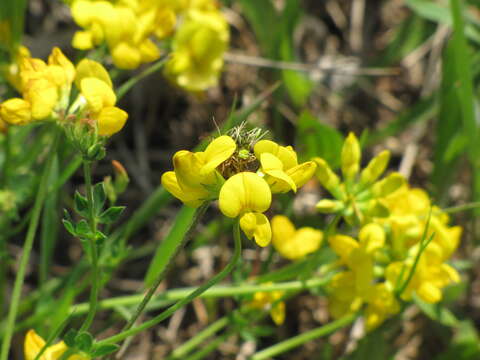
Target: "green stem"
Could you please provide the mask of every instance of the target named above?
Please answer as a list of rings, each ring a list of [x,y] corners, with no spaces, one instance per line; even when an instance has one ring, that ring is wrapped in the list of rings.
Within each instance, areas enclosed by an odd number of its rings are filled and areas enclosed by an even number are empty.
[[[190,339],[174,350],[169,358],[170,360],[179,359],[184,359],[186,355],[208,338],[212,336],[219,331],[224,328],[230,323],[230,319],[226,316],[216,321]]]
[[[1,178],[1,182],[0,186],[3,188],[6,188],[8,181],[10,167],[11,157],[11,130],[7,130],[6,134],[5,135],[4,144],[5,158],[3,166],[3,173]]]
[[[155,293],[165,276],[166,270],[171,262],[176,256],[181,248],[186,244],[192,236],[195,229],[199,221],[202,217],[209,206],[209,202],[205,202],[198,208],[197,208],[189,225],[182,239],[179,244],[176,244],[176,248],[169,252],[170,257],[167,260],[167,265],[163,267],[161,272],[157,276],[154,282],[141,302],[137,308],[134,314],[130,319],[122,331],[126,331],[132,327],[142,313],[149,302]]]
[[[18,271],[15,279],[6,326],[5,334],[2,342],[2,346],[0,356],[0,360],[7,360],[9,355],[10,345],[14,330],[17,313],[21,296],[21,292],[30,255],[37,230],[41,213],[48,189],[48,180],[58,142],[59,130],[55,126],[54,131],[52,147],[49,151],[45,166],[40,179],[39,188],[36,196],[32,213],[23,248],[23,252],[21,257]]]
[[[471,202],[473,203],[469,203],[457,206],[445,208],[441,210],[443,212],[448,214],[461,212],[474,209],[480,208],[480,202]]]
[[[85,160],[83,163],[85,186],[86,184],[86,192],[89,211],[89,222],[91,233],[89,237],[89,246],[91,255],[92,273],[92,283],[89,304],[89,311],[86,318],[79,331],[83,331],[88,330],[92,323],[98,306],[99,275],[98,256],[97,245],[95,240],[97,231],[97,222],[95,210],[91,172],[91,163]]]
[[[98,347],[105,344],[110,344],[119,342],[129,337],[137,334],[145,330],[154,326],[169,317],[180,308],[188,304],[207,290],[217,283],[222,280],[234,269],[240,258],[241,252],[241,239],[239,225],[239,221],[237,221],[234,227],[234,253],[230,262],[226,265],[224,269],[204,284],[196,289],[187,296],[173,305],[151,320],[145,322],[140,325],[129,330],[118,334],[104,340],[98,342],[95,347]]]
[[[123,97],[137,82],[151,74],[161,69],[168,59],[168,56],[159,60],[144,70],[139,74],[131,78],[119,87],[117,91],[117,100]]]
[[[346,316],[323,326],[309,331],[288,339],[267,348],[255,354],[250,360],[263,360],[271,358],[294,348],[302,345],[307,342],[330,334],[350,324],[357,318],[358,314],[354,313]]]
[[[214,298],[229,297],[253,294],[257,292],[290,291],[296,291],[317,288],[325,285],[330,281],[331,277],[327,276],[323,278],[315,278],[302,281],[293,281],[270,284],[240,284],[233,286],[215,286],[208,289],[199,296],[201,298]],[[152,309],[158,305],[164,306],[165,302],[181,300],[186,297],[196,289],[192,287],[169,290],[155,297],[154,302],[150,304],[147,308]],[[116,298],[106,299],[99,302],[99,308],[104,309],[111,309],[120,306],[130,306],[138,303],[143,299],[143,295],[131,295]],[[82,303],[71,307],[70,312],[76,315],[80,315],[88,311],[89,303]]]

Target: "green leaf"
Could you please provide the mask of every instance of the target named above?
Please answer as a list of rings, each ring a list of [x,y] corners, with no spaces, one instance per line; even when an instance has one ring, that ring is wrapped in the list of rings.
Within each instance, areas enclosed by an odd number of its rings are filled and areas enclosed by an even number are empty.
[[[414,296],[414,300],[416,305],[430,318],[435,321],[443,325],[451,327],[458,326],[459,322],[453,313],[440,303],[434,304],[427,303],[418,298],[418,296]]]
[[[76,338],[78,333],[77,330],[72,328],[73,329],[68,330],[68,331],[63,338],[63,340],[68,347],[74,347],[75,345],[75,338]]]
[[[76,190],[74,197],[74,209],[76,213],[83,217],[88,217],[88,203],[87,199],[83,196],[77,191]]]
[[[338,131],[327,125],[322,123],[319,119],[315,118],[309,111],[303,111],[298,120],[297,130],[298,132],[296,143],[299,151],[302,155],[304,160],[309,160],[314,157],[321,157],[326,161],[334,168],[338,167],[340,163],[340,155],[344,140],[343,136]]]
[[[99,217],[99,222],[105,224],[110,224],[116,222],[119,218],[123,212],[125,208],[124,206],[113,206],[115,207],[111,207],[102,213]]]
[[[92,335],[87,332],[83,332],[79,334],[78,334],[75,339],[75,347],[79,349],[81,351],[86,352],[88,353],[92,347],[93,343],[93,339]]]
[[[95,213],[98,215],[102,212],[106,199],[106,193],[103,185],[103,181],[95,185],[93,189],[93,196]]]
[[[78,236],[73,224],[69,220],[63,219],[62,220],[63,224],[65,228],[72,236],[76,237]]]
[[[164,271],[169,262],[170,257],[174,254],[177,248],[180,244],[194,217],[197,210],[186,206],[183,206],[177,214],[175,221],[168,234],[163,240],[157,250],[147,272],[145,279],[145,285],[150,286],[158,275]]]
[[[91,231],[89,226],[86,220],[82,219],[77,223],[75,231],[78,237],[85,238],[89,238],[91,234]]]
[[[101,345],[101,346],[90,353],[91,357],[94,358],[105,356],[115,352],[120,348],[118,345],[112,344],[104,344],[106,345]]]

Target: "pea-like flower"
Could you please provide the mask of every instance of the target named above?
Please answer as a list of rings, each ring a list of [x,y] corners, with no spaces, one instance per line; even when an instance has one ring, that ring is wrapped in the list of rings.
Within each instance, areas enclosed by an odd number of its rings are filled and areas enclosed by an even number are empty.
[[[323,239],[323,232],[319,230],[309,227],[304,227],[297,229],[287,217],[282,215],[276,215],[272,220],[272,243],[275,249],[284,257],[290,260],[296,260],[302,258],[308,254],[316,251],[321,246]]]
[[[249,239],[255,238],[256,243],[260,246],[267,246],[271,240],[271,227],[268,219],[263,213],[270,207],[272,198],[269,186],[266,181],[256,174],[251,172],[243,172],[233,176],[227,180],[220,190],[219,199],[219,205],[220,209],[225,216],[232,218],[240,218],[240,226]]]
[[[65,108],[68,102],[71,84],[75,75],[75,70],[73,65],[64,55],[59,48],[54,48],[49,58],[47,63],[40,59],[22,56],[19,62],[19,71],[17,75],[17,79],[14,84],[22,94],[22,98],[11,98],[0,104],[0,118],[5,122],[14,125],[21,125],[38,120],[44,120],[50,118],[59,118],[54,110],[60,110]]]
[[[219,188],[224,182],[223,176],[215,169],[232,156],[235,151],[237,146],[231,137],[225,135],[217,138],[210,143],[204,152],[192,152],[184,150],[179,151],[173,156],[174,171],[170,171],[163,174],[161,182],[164,187],[176,197],[189,206],[198,207],[204,202],[218,197]]]
[[[295,188],[302,186],[314,172],[315,166],[313,162],[298,165],[295,152],[291,147],[283,147],[271,141],[256,141],[261,134],[257,129],[245,133],[244,124],[230,131],[231,136],[227,135],[220,136],[211,142],[203,152],[178,151],[173,157],[174,171],[165,172],[162,177],[162,185],[176,197],[189,206],[198,207],[204,202],[219,199],[219,208],[225,216],[239,219],[240,227],[249,239],[254,239],[259,246],[266,246],[271,242],[272,233],[269,220],[264,214],[270,207],[272,199],[272,193],[280,189],[282,193],[292,188],[279,183],[273,176],[281,177],[287,182],[291,182]],[[276,171],[271,172],[266,170],[260,165],[262,161],[257,158],[256,153],[264,159],[274,158],[280,162],[286,161],[285,170],[285,176],[281,175]],[[285,160],[281,154],[284,150],[290,155],[290,160]]]
[[[291,146],[284,147],[270,140],[261,140],[255,144],[254,150],[255,155],[260,161],[261,166],[260,171],[265,174],[265,179],[269,184],[273,193],[283,193],[291,190],[295,192],[300,187],[304,185],[315,173],[316,165],[312,160],[298,165],[297,155]]]
[[[38,354],[45,345],[46,344],[43,338],[38,335],[34,330],[29,330],[25,336],[24,347],[24,352],[25,360],[34,360]],[[62,341],[47,348],[40,357],[39,360],[59,360],[68,348],[66,344]],[[91,359],[85,355],[74,354],[68,357],[67,360],[86,360]]]
[[[94,61],[87,59],[83,59],[77,66],[77,74],[75,81],[80,91],[80,99],[76,101],[81,103],[86,102],[86,105],[80,108],[88,118],[96,123],[98,130],[98,134],[102,136],[110,136],[121,130],[125,124],[128,117],[127,113],[115,106],[116,100],[116,96],[113,90],[111,81],[107,72],[102,65]]]

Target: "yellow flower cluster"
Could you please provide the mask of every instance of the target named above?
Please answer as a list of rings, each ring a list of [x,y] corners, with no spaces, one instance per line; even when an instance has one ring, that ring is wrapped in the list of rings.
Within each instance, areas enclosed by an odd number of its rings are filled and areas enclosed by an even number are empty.
[[[46,344],[43,338],[38,335],[34,330],[29,330],[26,335],[24,343],[24,354],[25,360],[34,360],[38,354]],[[62,341],[46,348],[39,360],[59,360],[68,348],[65,343]],[[67,360],[88,360],[89,357],[82,355],[72,355],[67,358]]]
[[[284,291],[272,291],[268,292],[258,292],[254,293],[253,298],[248,304],[250,308],[265,310],[269,310],[270,315],[273,321],[277,325],[281,325],[285,322],[286,307],[285,302],[281,300],[284,295]]]
[[[316,206],[322,212],[331,212],[343,216],[347,223],[355,227],[360,227],[357,240],[351,236],[336,234],[329,237],[328,241],[329,245],[339,258],[337,265],[343,270],[334,276],[329,287],[330,307],[333,317],[340,317],[363,308],[367,330],[375,328],[386,319],[400,311],[400,299],[409,301],[414,293],[425,302],[436,303],[442,299],[442,288],[460,279],[456,270],[446,263],[458,246],[462,230],[459,226],[450,227],[448,215],[432,205],[427,193],[420,189],[410,188],[405,179],[398,173],[391,173],[382,179],[378,180],[388,165],[389,155],[387,150],[376,156],[360,173],[360,146],[355,136],[350,133],[344,144],[341,156],[341,168],[344,178],[343,183],[323,159],[315,159],[317,165],[317,175],[321,183],[336,199],[323,199]]]
[[[18,71],[11,74],[12,83],[22,95],[22,98],[11,98],[0,104],[0,119],[5,123],[13,125],[23,125],[33,121],[48,120],[61,122],[66,120],[66,115],[74,115],[90,122],[101,136],[109,136],[119,131],[124,125],[128,117],[127,113],[115,106],[116,98],[108,72],[100,63],[86,59],[82,60],[76,67],[66,58],[59,48],[55,47],[49,57],[47,62],[29,55],[28,50],[24,50],[18,58]],[[76,84],[79,94],[75,101],[70,105],[70,99],[72,84]]]
[[[231,136],[223,135],[213,140],[203,152],[178,151],[173,158],[174,171],[165,172],[162,177],[162,185],[176,197],[189,206],[197,207],[206,201],[219,199],[219,207],[222,213],[227,217],[240,219],[240,227],[250,240],[254,238],[257,244],[261,246],[266,246],[270,243],[272,235],[271,227],[268,219],[264,214],[270,207],[272,199],[272,193],[283,193],[291,190],[295,191],[302,186],[313,176],[316,166],[312,161],[298,164],[297,155],[291,146],[281,146],[272,141],[264,140],[248,143],[240,136],[234,140]]]
[[[172,53],[166,65],[166,75],[179,86],[191,91],[200,91],[216,84],[223,62],[223,54],[227,47],[229,39],[228,25],[219,10],[214,0],[121,0],[117,1],[99,0],[74,0],[71,6],[72,15],[75,21],[83,30],[76,32],[72,41],[73,46],[78,49],[90,49],[106,42],[115,66],[122,69],[135,69],[141,64],[157,60],[162,55],[157,42],[166,39],[171,39]]]

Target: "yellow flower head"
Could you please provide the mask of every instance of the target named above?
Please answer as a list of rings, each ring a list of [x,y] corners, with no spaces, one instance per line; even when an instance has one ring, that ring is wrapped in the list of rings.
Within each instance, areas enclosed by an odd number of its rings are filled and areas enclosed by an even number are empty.
[[[29,330],[25,336],[24,347],[24,352],[25,360],[34,360],[38,354],[45,345],[44,339],[39,336],[34,330]],[[59,360],[67,349],[68,348],[63,341],[51,346],[50,346],[44,351],[42,355],[39,359],[42,360]],[[90,358],[84,355],[72,355],[67,358],[67,360],[87,360]]]
[[[341,165],[344,181],[342,182],[339,177],[335,174],[326,161],[320,158],[314,158],[317,168],[316,175],[322,185],[333,195],[335,199],[323,199],[316,205],[319,211],[327,213],[333,212],[341,214],[348,223],[354,225],[363,225],[369,223],[375,218],[383,218],[388,216],[388,209],[384,203],[385,198],[403,186],[406,182],[403,176],[398,173],[392,173],[380,180],[378,179],[387,167],[390,156],[389,151],[384,151],[371,160],[367,167],[360,172],[361,153],[359,143],[354,134],[350,133],[344,143],[341,155]]]
[[[289,219],[285,216],[281,215],[277,215],[272,220],[272,231],[273,235],[272,240],[273,245],[278,252],[284,257],[290,260],[300,259],[306,255],[315,251],[320,247],[323,239],[323,235],[322,231],[307,227],[296,229]]]
[[[263,213],[270,207],[271,201],[271,194],[269,186],[261,177],[254,173],[248,172],[243,172],[233,176],[227,180],[220,190],[219,199],[219,205],[220,209],[225,216],[233,218],[240,217],[240,226],[249,239],[254,238],[258,245],[263,246],[267,246],[271,240],[271,230],[269,221]]]
[[[260,161],[261,166],[260,170],[265,176],[266,180],[269,184],[273,193],[283,193],[292,190],[296,192],[297,188],[302,186],[315,174],[316,165],[312,160],[298,165],[297,154],[291,146],[284,147],[270,140],[261,140],[256,143],[254,149],[255,155]]]
[[[189,11],[183,23],[174,35],[172,46],[172,52],[170,60],[166,64],[165,70],[166,76],[179,86],[190,91],[202,91],[216,84],[221,70],[223,66],[223,55],[226,50],[229,38],[228,26],[223,16],[217,11],[201,11],[194,10]]]

